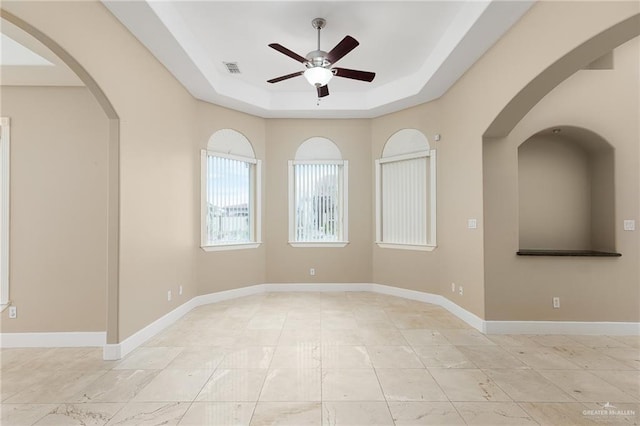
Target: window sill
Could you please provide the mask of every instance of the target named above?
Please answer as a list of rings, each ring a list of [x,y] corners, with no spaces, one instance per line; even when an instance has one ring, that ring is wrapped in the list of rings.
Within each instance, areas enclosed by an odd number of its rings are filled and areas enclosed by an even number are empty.
[[[392,249],[410,250],[417,251],[433,251],[438,247],[435,245],[420,245],[398,244],[384,243],[380,242],[376,242],[379,248]]]
[[[250,243],[226,244],[213,245],[205,246],[201,246],[201,249],[206,252],[235,250],[250,249],[258,248],[261,244],[261,242],[254,242]]]
[[[339,248],[344,247],[350,243],[348,242],[292,242],[290,240],[289,244],[293,247],[300,248]]]

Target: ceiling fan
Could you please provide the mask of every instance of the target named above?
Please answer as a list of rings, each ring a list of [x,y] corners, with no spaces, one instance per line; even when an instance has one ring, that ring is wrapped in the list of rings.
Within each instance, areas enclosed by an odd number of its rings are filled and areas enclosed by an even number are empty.
[[[374,79],[375,73],[371,72],[342,68],[332,67],[335,63],[359,45],[359,42],[352,37],[348,35],[341,41],[328,53],[320,49],[320,30],[326,26],[326,20],[322,18],[317,18],[312,21],[313,28],[317,29],[318,39],[317,49],[308,53],[306,57],[301,56],[281,45],[277,43],[268,44],[270,47],[303,64],[306,68],[306,70],[278,77],[267,81],[269,83],[275,83],[295,77],[303,75],[311,85],[315,86],[317,90],[318,99],[329,95],[328,83],[334,75],[340,77],[370,82]]]

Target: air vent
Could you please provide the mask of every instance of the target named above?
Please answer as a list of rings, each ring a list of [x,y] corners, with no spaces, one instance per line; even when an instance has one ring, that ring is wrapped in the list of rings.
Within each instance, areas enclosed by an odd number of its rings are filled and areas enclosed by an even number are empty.
[[[237,62],[224,62],[225,65],[227,69],[230,74],[240,74],[241,72],[238,66]]]

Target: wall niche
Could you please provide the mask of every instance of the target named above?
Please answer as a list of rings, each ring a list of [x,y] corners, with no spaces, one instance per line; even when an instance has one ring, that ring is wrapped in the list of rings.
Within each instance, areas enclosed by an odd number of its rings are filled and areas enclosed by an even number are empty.
[[[610,256],[620,256],[615,251],[614,151],[612,146],[600,136],[584,128],[565,126],[558,126],[537,132],[522,143],[518,148],[519,230],[519,255]]]

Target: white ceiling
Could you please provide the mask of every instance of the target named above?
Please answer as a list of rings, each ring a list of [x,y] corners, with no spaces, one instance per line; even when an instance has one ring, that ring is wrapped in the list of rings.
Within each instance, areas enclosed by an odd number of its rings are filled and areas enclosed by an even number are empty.
[[[503,34],[528,10],[534,0],[500,1],[180,1],[136,1],[102,0],[106,6],[176,77],[196,98],[264,117],[374,117],[438,98]],[[317,34],[310,23],[316,16],[328,20],[321,36],[321,48],[327,52],[348,34],[358,40],[360,45],[338,62],[340,67],[376,72],[376,79],[371,83],[335,77],[329,82],[330,95],[318,103],[315,89],[301,76],[274,84],[266,83],[268,79],[303,70],[302,64],[268,47],[269,43],[278,43],[303,56],[316,48]],[[241,71],[239,75],[229,75],[223,62],[237,62]]]

